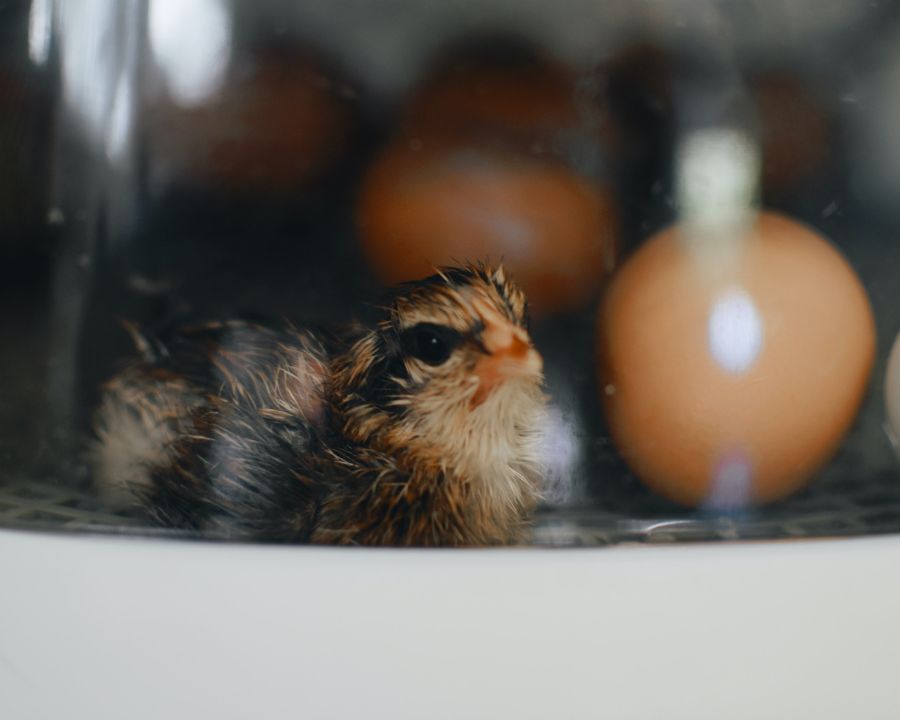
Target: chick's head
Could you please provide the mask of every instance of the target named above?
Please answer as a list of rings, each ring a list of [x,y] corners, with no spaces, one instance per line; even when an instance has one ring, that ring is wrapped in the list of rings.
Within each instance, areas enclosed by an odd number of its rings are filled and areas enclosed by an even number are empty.
[[[369,442],[375,438],[396,447],[407,447],[412,451],[433,451],[439,464],[468,460],[490,464],[495,456],[515,455],[536,431],[545,402],[542,390],[542,358],[533,345],[527,329],[527,310],[524,294],[500,269],[479,265],[445,269],[424,280],[399,286],[384,307],[382,319],[351,346],[338,373],[346,431],[355,441]]]

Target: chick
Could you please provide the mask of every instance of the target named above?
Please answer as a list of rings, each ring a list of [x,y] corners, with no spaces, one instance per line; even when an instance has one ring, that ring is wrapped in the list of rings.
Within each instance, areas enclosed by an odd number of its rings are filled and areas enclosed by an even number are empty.
[[[97,414],[91,451],[98,487],[112,503],[140,505],[159,524],[235,538],[339,544],[467,546],[517,542],[537,498],[540,469],[538,446],[546,400],[542,388],[542,360],[527,334],[525,297],[501,270],[480,265],[445,270],[425,280],[400,286],[381,309],[376,323],[335,336],[291,326],[277,328],[237,321],[186,327],[167,342],[136,336],[142,355],[106,384]]]

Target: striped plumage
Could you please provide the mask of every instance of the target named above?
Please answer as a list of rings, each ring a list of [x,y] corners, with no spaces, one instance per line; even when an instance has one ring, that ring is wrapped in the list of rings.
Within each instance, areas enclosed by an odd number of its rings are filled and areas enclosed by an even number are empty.
[[[334,337],[288,325],[277,328],[237,321],[181,328],[171,339],[139,339],[142,355],[106,384],[96,419],[92,453],[98,486],[113,503],[138,504],[158,523],[226,537],[341,544],[476,545],[516,542],[536,498],[539,472],[537,446],[544,406],[540,359],[527,336],[525,298],[500,270],[473,265],[464,269],[448,269],[428,279],[399,287],[382,308],[382,316],[370,327],[358,327]]]

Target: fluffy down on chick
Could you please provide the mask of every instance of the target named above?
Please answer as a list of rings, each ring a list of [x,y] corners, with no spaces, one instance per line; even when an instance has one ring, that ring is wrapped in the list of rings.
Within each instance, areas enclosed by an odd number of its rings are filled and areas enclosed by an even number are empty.
[[[350,544],[467,546],[519,542],[540,489],[539,435],[545,408],[541,358],[528,335],[525,297],[501,270],[478,265],[444,270],[426,280],[399,286],[379,311],[380,317],[371,325],[332,335],[286,324],[277,328],[238,320],[183,327],[167,338],[136,337],[141,354],[104,385],[91,452],[98,488],[112,504],[139,506],[158,524],[216,536],[274,541]]]

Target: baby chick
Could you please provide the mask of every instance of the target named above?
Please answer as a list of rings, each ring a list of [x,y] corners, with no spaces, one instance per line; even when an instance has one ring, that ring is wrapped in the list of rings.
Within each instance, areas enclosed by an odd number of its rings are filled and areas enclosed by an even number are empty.
[[[527,334],[525,297],[501,270],[480,265],[448,270],[396,289],[374,324],[336,337],[290,326],[276,328],[238,321],[187,327],[167,342],[136,336],[142,355],[106,384],[96,420],[92,455],[98,486],[114,503],[140,504],[158,524],[236,538],[342,544],[466,546],[517,542],[537,496],[539,431],[545,407],[541,359]]]

